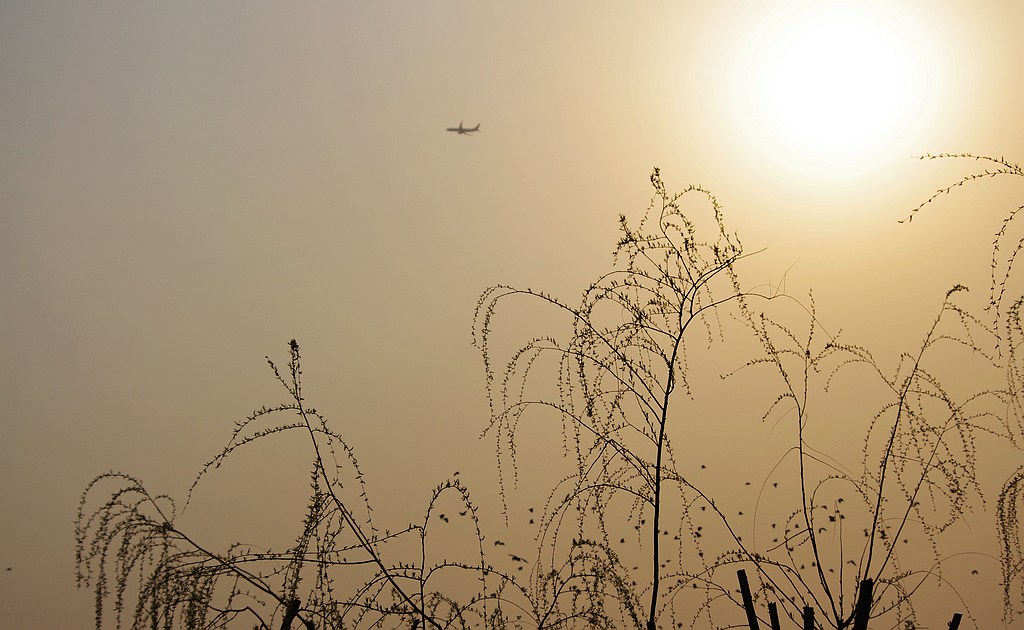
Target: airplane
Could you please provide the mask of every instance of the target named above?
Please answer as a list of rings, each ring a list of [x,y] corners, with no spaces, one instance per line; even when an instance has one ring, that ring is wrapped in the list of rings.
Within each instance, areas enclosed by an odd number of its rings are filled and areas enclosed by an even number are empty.
[[[445,130],[451,132],[455,132],[461,135],[468,135],[472,133],[480,130],[480,124],[478,123],[475,127],[469,128],[463,126],[463,122],[461,120],[458,127],[450,127]]]

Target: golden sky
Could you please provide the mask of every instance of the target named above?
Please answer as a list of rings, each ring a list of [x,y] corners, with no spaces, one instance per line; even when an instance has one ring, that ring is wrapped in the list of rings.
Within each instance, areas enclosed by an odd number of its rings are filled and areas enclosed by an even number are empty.
[[[985,290],[991,237],[1005,213],[1021,204],[1020,185],[990,182],[942,201],[909,225],[896,223],[934,190],[971,171],[972,163],[911,160],[921,153],[968,152],[1024,160],[1022,69],[1024,4],[1008,0],[869,2],[447,2],[218,2],[17,0],[0,4],[0,301],[3,425],[0,453],[0,569],[9,627],[88,627],[92,595],[74,589],[71,525],[80,491],[95,474],[111,469],[130,471],[156,490],[181,497],[201,465],[221,447],[237,418],[280,397],[262,356],[285,357],[287,339],[297,338],[304,349],[308,395],[351,441],[377,495],[405,500],[377,506],[384,521],[417,519],[430,487],[457,469],[485,504],[495,484],[494,455],[477,437],[488,416],[480,360],[470,341],[470,321],[478,294],[494,283],[532,286],[571,299],[610,263],[619,212],[637,218],[651,197],[648,175],[658,165],[670,190],[698,182],[714,192],[749,250],[767,248],[748,269],[747,281],[780,283],[801,299],[812,286],[822,321],[894,360],[898,344],[921,338],[948,288],[958,281]],[[224,497],[234,497],[236,528],[208,527],[211,540],[289,538],[302,516],[306,456],[269,452],[228,467],[189,508],[198,527]],[[999,565],[985,559],[976,596],[994,585]],[[471,137],[444,132],[461,120],[482,130]],[[295,522],[277,520],[278,504],[294,507]],[[984,612],[990,628],[998,627],[998,612]],[[981,512],[971,530],[992,525]]]

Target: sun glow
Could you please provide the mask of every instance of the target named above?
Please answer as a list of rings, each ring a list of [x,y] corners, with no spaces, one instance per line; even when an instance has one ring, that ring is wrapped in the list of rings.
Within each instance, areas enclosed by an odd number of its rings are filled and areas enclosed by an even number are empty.
[[[804,4],[772,20],[753,42],[742,79],[739,100],[740,115],[750,133],[764,149],[787,160],[829,167],[856,164],[908,137],[920,126],[928,106],[928,64],[919,40],[892,14],[865,2],[820,2]]]

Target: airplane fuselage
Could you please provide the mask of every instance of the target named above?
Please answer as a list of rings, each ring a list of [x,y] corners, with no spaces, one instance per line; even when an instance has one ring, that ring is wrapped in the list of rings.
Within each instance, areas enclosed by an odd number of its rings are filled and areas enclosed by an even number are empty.
[[[455,132],[461,135],[467,135],[480,130],[480,126],[479,122],[475,127],[464,127],[461,120],[458,127],[450,127],[445,130],[451,132]]]

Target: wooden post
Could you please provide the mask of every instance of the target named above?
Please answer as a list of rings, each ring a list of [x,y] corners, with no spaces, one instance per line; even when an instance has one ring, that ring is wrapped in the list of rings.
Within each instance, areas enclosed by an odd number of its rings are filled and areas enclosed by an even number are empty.
[[[952,618],[952,619],[948,624],[949,630],[958,630],[962,617],[962,613],[955,613]]]
[[[803,610],[803,618],[804,630],[814,630],[814,608],[810,606],[805,606]]]
[[[748,625],[751,630],[759,630],[759,624],[757,619],[745,570],[741,569],[737,571],[743,603],[746,613]]]
[[[781,630],[781,628],[778,614],[777,605],[773,602],[768,602],[768,609],[770,620],[772,630]]]
[[[867,578],[861,582],[860,589],[855,614],[853,630],[867,630],[868,621],[873,597],[873,579]]]

